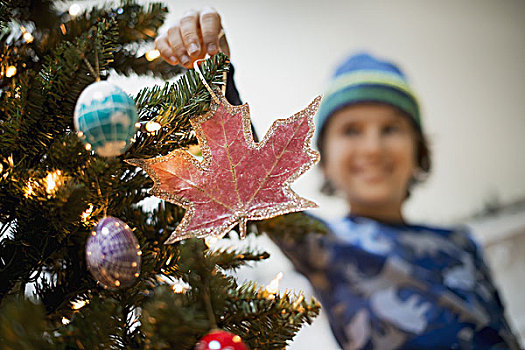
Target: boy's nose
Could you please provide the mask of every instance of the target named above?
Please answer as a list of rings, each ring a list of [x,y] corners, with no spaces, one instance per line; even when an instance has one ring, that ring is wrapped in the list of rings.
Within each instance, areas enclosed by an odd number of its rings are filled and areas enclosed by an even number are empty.
[[[365,132],[364,136],[362,140],[362,150],[367,153],[370,154],[375,154],[381,152],[382,142],[380,133],[374,130],[370,130],[366,132]]]

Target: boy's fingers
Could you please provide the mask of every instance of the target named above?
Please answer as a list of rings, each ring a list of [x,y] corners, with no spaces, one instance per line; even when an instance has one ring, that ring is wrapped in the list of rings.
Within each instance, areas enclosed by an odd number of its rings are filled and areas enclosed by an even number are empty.
[[[178,63],[178,61],[174,53],[169,44],[168,39],[166,34],[160,36],[155,39],[155,49],[157,49],[160,53],[161,57],[169,63],[173,65],[179,64]]]
[[[222,29],[220,16],[214,9],[210,8],[204,8],[200,13],[200,24],[204,48],[210,55],[216,54],[219,50],[219,35]]]
[[[174,53],[177,60],[183,65],[187,67],[191,64],[191,60],[183,42],[180,31],[178,26],[172,26],[168,31],[167,37],[169,45]]]
[[[220,51],[227,55],[229,57],[231,57],[230,52],[229,45],[227,41],[226,35],[225,35],[223,30],[221,30],[221,31],[219,34],[219,43]]]
[[[180,34],[185,47],[190,56],[197,58],[200,58],[201,51],[200,42],[198,23],[199,18],[199,14],[195,11],[191,10],[186,13],[180,20]]]
[[[213,55],[221,51],[230,56],[229,47],[222,29],[221,20],[220,16],[215,9],[207,7],[199,12],[193,10],[189,11],[180,19],[178,23],[170,28],[167,33],[160,36],[155,40],[155,46],[159,51],[163,59],[172,64],[180,64],[190,69],[192,62],[205,57],[207,53]]]

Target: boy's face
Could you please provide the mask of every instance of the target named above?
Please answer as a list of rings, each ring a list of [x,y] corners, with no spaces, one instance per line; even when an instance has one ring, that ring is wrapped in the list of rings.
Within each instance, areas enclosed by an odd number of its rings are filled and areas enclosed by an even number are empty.
[[[343,108],[331,116],[324,134],[323,170],[328,179],[334,184],[338,191],[343,192],[352,208],[363,208],[367,210],[401,210],[402,203],[406,197],[409,182],[416,168],[416,138],[415,131],[408,118],[395,108],[386,104],[360,103]]]

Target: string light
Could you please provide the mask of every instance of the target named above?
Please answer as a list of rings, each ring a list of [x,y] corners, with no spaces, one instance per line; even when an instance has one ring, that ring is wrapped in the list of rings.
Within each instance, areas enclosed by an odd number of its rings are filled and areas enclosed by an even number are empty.
[[[7,69],[5,74],[7,78],[11,78],[13,76],[17,73],[17,70],[15,66],[9,66]]]
[[[145,57],[148,61],[152,61],[160,57],[160,52],[158,50],[154,49],[155,50],[151,50],[147,52],[146,51]]]
[[[55,170],[57,171],[48,174],[44,180],[46,187],[46,192],[49,194],[53,194],[56,192],[61,174],[62,174],[60,170]]]
[[[27,184],[27,186],[25,190],[25,197],[27,198],[34,194],[33,185],[34,185],[34,181],[30,178]]]
[[[64,317],[62,319],[62,324],[65,325],[69,324],[70,322],[70,320]]]
[[[283,277],[283,273],[281,272],[279,272],[275,277],[268,285],[265,289],[266,292],[270,294],[269,299],[273,299],[278,292],[280,282]]]
[[[23,34],[23,37],[26,42],[26,43],[30,43],[33,42],[34,38],[31,33],[27,32]]]
[[[27,31],[27,29],[23,26],[21,26],[21,31],[23,34],[22,36],[26,43],[31,43],[34,39],[34,38],[31,33]]]
[[[82,7],[78,4],[72,4],[69,9],[69,14],[74,17],[78,16],[82,10]]]
[[[173,285],[172,288],[173,292],[179,294],[184,292],[185,290],[183,286],[179,284],[175,284],[177,285]]]
[[[88,223],[89,220],[88,220],[93,211],[93,205],[91,204],[89,204],[89,206],[81,215],[81,219],[84,223]]]
[[[89,304],[89,301],[87,300],[80,300],[76,301],[71,301],[73,311],[74,310],[78,310],[85,306],[85,305]]]
[[[232,339],[233,342],[236,343],[240,343],[242,340],[240,336],[236,335],[234,335]]]
[[[59,169],[55,171],[50,173],[44,178],[42,182],[45,187],[46,192],[51,195],[55,193],[59,186],[62,182],[62,173]],[[35,193],[35,188],[39,186],[39,182],[36,181],[30,178],[27,183],[25,190],[25,197],[27,198]]]
[[[174,293],[179,294],[186,293],[187,291],[191,289],[190,285],[185,282],[181,280],[177,280],[171,287],[171,289],[172,289]]]
[[[157,122],[153,121],[149,121],[145,124],[145,128],[147,132],[152,133],[161,129],[161,125]]]

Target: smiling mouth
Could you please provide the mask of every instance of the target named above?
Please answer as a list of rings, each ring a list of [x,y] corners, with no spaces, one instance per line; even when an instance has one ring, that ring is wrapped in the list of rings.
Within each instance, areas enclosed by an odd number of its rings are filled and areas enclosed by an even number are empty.
[[[353,173],[357,175],[361,178],[368,182],[378,182],[386,178],[391,171],[386,167],[384,168],[377,168],[371,169],[355,168]]]

